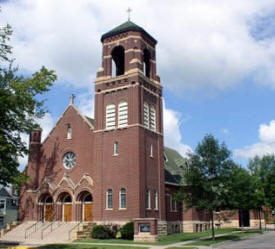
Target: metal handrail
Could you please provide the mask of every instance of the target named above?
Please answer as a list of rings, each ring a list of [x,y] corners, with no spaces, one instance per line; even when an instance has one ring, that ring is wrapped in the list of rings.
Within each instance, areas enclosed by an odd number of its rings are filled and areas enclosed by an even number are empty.
[[[56,222],[57,223],[57,227],[58,227],[62,224],[61,223],[59,220],[55,220],[51,222],[45,227],[41,230],[41,240],[43,240],[44,236],[44,230],[46,230],[50,225],[51,229],[51,233],[53,230],[53,226]]]
[[[36,222],[30,226],[25,229],[25,240],[27,237],[27,231],[33,227],[35,227],[34,233],[35,231],[36,233],[36,228],[38,227],[36,227],[39,222],[38,220],[37,222]]]
[[[71,237],[71,233],[77,226],[77,231],[79,231],[79,227],[82,222],[78,222],[75,226],[68,231],[68,240],[70,241]]]
[[[45,227],[41,230],[41,240],[43,240],[43,236],[44,230],[46,230],[50,225],[51,227],[51,233],[52,231],[52,225],[55,223],[53,221],[51,222]]]

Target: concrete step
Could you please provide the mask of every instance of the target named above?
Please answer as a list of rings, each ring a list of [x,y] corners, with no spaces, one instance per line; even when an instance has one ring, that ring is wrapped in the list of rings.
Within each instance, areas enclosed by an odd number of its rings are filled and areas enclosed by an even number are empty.
[[[25,230],[36,222],[25,222],[20,225],[9,232],[2,238],[1,237],[0,242],[14,242],[24,244],[33,244],[56,243],[64,243],[68,242],[68,233],[72,228],[76,226],[77,222],[67,222],[69,223],[61,222],[54,222],[50,227],[49,223],[38,223],[36,231],[35,231],[34,227],[28,230],[27,234],[27,238],[25,240]],[[41,236],[43,231],[43,240]]]

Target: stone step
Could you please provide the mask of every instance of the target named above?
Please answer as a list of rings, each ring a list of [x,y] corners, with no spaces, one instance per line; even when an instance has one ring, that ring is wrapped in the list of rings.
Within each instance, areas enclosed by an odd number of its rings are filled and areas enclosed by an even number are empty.
[[[37,224],[37,229],[36,231],[31,229],[30,230],[27,234],[27,238],[25,240],[25,232],[26,228],[27,228],[34,224],[34,222],[32,223],[28,223],[26,222],[16,227],[5,235],[0,239],[0,243],[4,241],[9,242],[16,242],[28,244],[28,243],[33,244],[37,243],[37,244],[41,243],[42,237],[41,239],[41,234],[43,230],[43,243],[64,243],[68,242],[68,232],[76,226],[77,222],[70,222],[66,223],[62,222],[54,222],[50,227],[49,224],[51,223],[42,223],[42,222]],[[73,239],[72,237],[71,240]]]

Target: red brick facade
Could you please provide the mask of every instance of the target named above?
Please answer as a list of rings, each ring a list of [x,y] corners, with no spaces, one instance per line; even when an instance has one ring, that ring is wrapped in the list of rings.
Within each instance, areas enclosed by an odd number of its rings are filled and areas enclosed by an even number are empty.
[[[30,152],[29,161],[25,171],[30,178],[27,185],[21,189],[20,208],[19,212],[22,220],[56,220],[75,221],[84,219],[84,192],[91,195],[92,203],[90,220],[97,222],[123,222],[137,218],[155,218],[166,221],[163,144],[162,87],[156,74],[155,41],[142,32],[130,31],[122,34],[109,37],[103,40],[102,68],[98,72],[95,84],[95,121],[81,115],[73,103],[69,105],[45,141],[41,144],[41,131],[33,131],[30,137]],[[119,46],[124,48],[124,73],[113,77],[111,71],[112,51]],[[128,105],[128,124],[122,128],[118,128],[118,106],[121,101],[125,101]],[[154,128],[144,126],[144,102],[154,107]],[[106,107],[109,103],[116,107],[115,124],[114,129],[106,129]],[[67,152],[73,153],[76,158],[75,166],[71,169],[65,169],[63,159]],[[120,189],[126,190],[126,207],[120,209]],[[143,70],[143,62],[145,50],[151,56],[144,76]],[[112,190],[112,208],[107,207],[107,190]],[[114,155],[114,142],[118,143],[118,155]],[[146,203],[146,191],[150,191],[150,204]],[[153,118],[149,116],[150,126]],[[71,133],[68,140],[68,128]]]
[[[131,29],[102,38],[102,67],[98,70],[95,82],[95,120],[91,119],[82,115],[71,102],[45,141],[41,142],[41,130],[33,131],[30,135],[30,152],[28,164],[25,171],[30,178],[27,185],[22,187],[20,193],[20,200],[19,217],[24,220],[50,221],[54,220],[69,221],[92,221],[100,223],[124,223],[130,220],[157,220],[165,231],[180,231],[184,222],[193,229],[193,221],[199,222],[200,226],[207,226],[210,217],[203,212],[198,212],[193,209],[186,211],[182,203],[176,203],[173,199],[173,195],[179,188],[178,184],[165,183],[165,174],[163,134],[162,88],[159,77],[156,73],[156,41],[144,30]],[[127,104],[127,122],[123,127],[119,127],[119,106],[122,101]],[[107,109],[108,105],[113,105],[111,121],[113,127],[107,128]],[[75,165],[71,168],[64,167],[64,158],[68,153],[74,157],[67,159]],[[112,58],[116,64],[116,76],[113,71]],[[148,106],[148,114],[145,113],[145,101]],[[169,223],[173,227],[169,230]],[[124,194],[122,198],[122,189]]]

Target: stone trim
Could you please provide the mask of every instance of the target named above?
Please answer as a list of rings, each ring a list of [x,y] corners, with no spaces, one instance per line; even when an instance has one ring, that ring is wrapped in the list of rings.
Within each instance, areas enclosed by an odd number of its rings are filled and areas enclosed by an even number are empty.
[[[108,132],[122,129],[125,129],[133,127],[141,127],[148,130],[161,136],[163,136],[163,134],[156,131],[154,131],[148,128],[141,124],[138,123],[132,124],[122,128],[111,129],[113,130],[107,129],[95,130],[94,133],[104,132]]]
[[[157,80],[148,79],[148,77],[144,76],[144,73],[140,70],[136,68],[126,71],[123,75],[121,75],[113,77],[109,75],[107,76],[103,76],[96,78],[95,83],[95,85],[97,85],[105,83],[109,83],[110,81],[110,79],[118,80],[127,79],[132,76],[139,76],[148,83],[153,84],[155,87],[162,88],[160,82],[156,81]]]
[[[105,42],[104,41],[103,46],[106,46],[115,44],[120,45],[119,43],[126,40],[133,38],[134,39],[139,39],[143,40],[144,43],[149,47],[154,50],[155,48],[152,46],[146,41],[141,37],[143,36],[130,35],[124,38],[113,40],[115,41]]]

